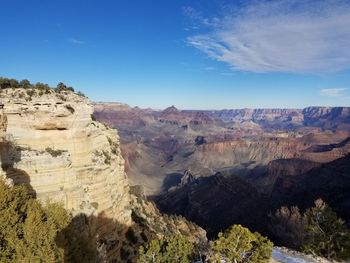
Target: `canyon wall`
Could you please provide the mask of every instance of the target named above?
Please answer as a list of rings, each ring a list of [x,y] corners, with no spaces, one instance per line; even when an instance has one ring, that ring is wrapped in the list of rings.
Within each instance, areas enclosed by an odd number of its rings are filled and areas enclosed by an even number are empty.
[[[120,153],[119,144],[119,137],[115,131],[91,119],[93,108],[86,98],[69,91],[57,93],[51,90],[43,94],[36,90],[7,89],[1,91],[1,103],[3,107],[2,115],[7,118],[6,130],[2,137],[1,165],[6,176],[16,184],[27,184],[32,194],[42,201],[48,200],[60,202],[75,215],[82,213],[88,217],[97,218],[102,216],[118,223],[113,226],[127,226],[131,224],[131,215],[129,189],[127,178],[124,169],[124,161]],[[113,243],[122,229],[113,229],[111,224],[104,226],[102,222],[95,221],[90,224],[91,232],[99,232],[99,236],[104,239],[107,246]],[[120,248],[116,246],[106,253],[112,254]]]
[[[205,238],[205,231],[181,218],[164,218],[152,204],[136,195],[131,194],[128,179],[124,170],[124,160],[121,155],[119,137],[115,129],[111,129],[92,119],[93,107],[87,98],[66,90],[61,91],[33,89],[0,89],[0,162],[1,166],[0,175],[10,184],[26,184],[31,194],[44,202],[48,200],[62,203],[65,208],[69,210],[76,219],[74,227],[85,233],[91,243],[95,244],[100,262],[130,262],[135,262],[138,247],[151,239],[168,233],[181,231],[194,239],[199,238]]]

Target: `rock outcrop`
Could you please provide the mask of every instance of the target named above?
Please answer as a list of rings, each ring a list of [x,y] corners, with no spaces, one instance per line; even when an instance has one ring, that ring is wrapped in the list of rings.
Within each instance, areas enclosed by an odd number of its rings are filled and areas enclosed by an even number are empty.
[[[72,211],[73,215],[83,214],[98,217],[102,215],[115,221],[121,226],[127,226],[132,224],[128,181],[124,169],[124,161],[120,153],[118,136],[115,131],[91,119],[93,108],[86,98],[69,91],[57,93],[51,90],[44,94],[39,95],[35,89],[26,90],[22,89],[8,89],[2,90],[1,97],[4,117],[8,118],[4,144],[12,144],[11,150],[17,159],[10,158],[10,152],[1,152],[1,164],[8,178],[12,179],[15,184],[27,183],[33,194],[42,201],[48,200],[62,202],[65,208]],[[89,229],[104,239],[107,246],[116,240],[122,229],[105,229],[111,226],[105,226],[100,222],[94,222],[95,229]],[[106,252],[108,257],[121,247],[116,246]]]
[[[143,207],[145,211],[153,205],[144,200],[136,205],[136,197],[129,192],[129,184],[120,150],[119,137],[116,131],[92,119],[93,107],[87,98],[66,90],[60,91],[16,88],[0,90],[0,137],[1,175],[15,184],[26,184],[32,194],[42,201],[50,200],[60,202],[75,216],[83,220],[77,220],[79,228],[86,232],[91,242],[97,244],[100,261],[112,261],[123,262],[129,260],[133,262],[138,246],[157,236],[162,235],[170,231],[179,231],[174,221],[164,221],[162,230],[154,227],[154,219],[147,224],[140,225],[135,219],[135,212]],[[148,213],[149,216],[161,216],[154,206]],[[205,232],[198,227],[193,225],[198,231],[198,236],[205,238]],[[185,225],[190,224],[185,220],[180,220]],[[192,235],[191,231],[187,230],[188,235]]]
[[[6,140],[17,146],[20,155],[19,160],[14,163],[13,168],[23,170],[30,175],[30,183],[39,199],[64,200],[64,206],[73,211],[109,212],[114,214],[120,209],[121,220],[126,223],[130,220],[130,212],[122,213],[129,202],[127,195],[128,191],[128,184],[126,175],[124,171],[124,162],[119,150],[119,139],[116,132],[97,122],[91,120],[92,107],[88,100],[71,92],[57,94],[53,92],[40,96],[35,96],[20,98],[22,90],[18,89],[14,90],[6,89],[7,94],[1,99],[4,106],[4,114],[7,118]],[[13,180],[17,183],[21,183],[20,175],[13,174]],[[110,205],[117,202],[119,207]],[[93,207],[90,203],[95,203]]]

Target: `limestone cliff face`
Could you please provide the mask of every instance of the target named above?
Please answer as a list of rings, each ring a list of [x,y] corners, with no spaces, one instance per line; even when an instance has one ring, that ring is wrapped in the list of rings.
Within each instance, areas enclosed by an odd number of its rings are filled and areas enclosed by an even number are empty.
[[[48,94],[27,96],[25,90],[18,89],[14,90],[8,89],[1,93],[3,108],[3,113],[7,120],[5,139],[17,146],[18,156],[12,165],[4,156],[2,160],[2,166],[11,166],[13,171],[6,171],[16,183],[23,183],[25,179],[20,173],[16,174],[16,170],[24,171],[29,177],[31,186],[40,200],[49,199],[63,202],[64,206],[75,213],[85,212],[90,213],[104,213],[108,216],[115,217],[123,223],[129,223],[131,211],[125,208],[129,205],[127,178],[124,169],[124,161],[120,154],[118,136],[116,132],[99,123],[92,120],[91,116],[93,109],[88,100],[71,92],[56,93],[51,90]]]
[[[89,100],[70,91],[66,90],[61,91],[32,89],[6,89],[0,91],[0,162],[1,166],[0,173],[9,183],[20,184],[27,184],[32,194],[42,201],[50,200],[61,202],[75,217],[75,227],[84,232],[91,242],[96,245],[100,263],[115,261],[119,262],[134,261],[138,247],[154,237],[163,235],[170,231],[178,231],[174,220],[164,220],[155,207],[145,200],[136,205],[134,196],[129,192],[129,184],[124,167],[124,161],[120,152],[119,137],[116,131],[92,119],[93,107]],[[148,224],[135,221],[136,211],[146,210]],[[163,229],[159,229],[154,225],[156,221],[163,222]],[[205,238],[205,231],[195,226],[199,231],[199,235]],[[180,220],[184,225],[189,225],[187,221]],[[136,219],[142,218],[145,214],[140,214]],[[192,235],[190,230],[187,235]]]
[[[8,123],[2,122],[3,129],[1,151],[1,165],[7,178],[12,179],[15,184],[24,183],[28,185],[37,198],[44,201],[48,200],[62,202],[65,208],[72,211],[73,215],[83,214],[92,218],[103,217],[118,222],[118,226],[131,224],[131,215],[129,189],[127,178],[124,169],[124,162],[119,149],[119,137],[115,131],[91,119],[93,109],[90,103],[86,98],[69,91],[65,91],[58,93],[51,90],[44,93],[37,90],[7,89],[1,91],[2,116],[6,117]],[[102,222],[96,220],[89,225],[91,238],[102,239],[108,244],[117,238],[118,229],[105,230]],[[120,248],[116,246],[104,253],[113,253]]]

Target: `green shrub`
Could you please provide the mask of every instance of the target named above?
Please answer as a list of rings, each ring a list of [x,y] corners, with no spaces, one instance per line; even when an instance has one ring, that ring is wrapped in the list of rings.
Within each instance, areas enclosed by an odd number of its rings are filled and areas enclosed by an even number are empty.
[[[140,263],[147,263],[151,262],[156,263],[171,263],[175,262],[184,263],[191,262],[194,256],[194,245],[184,236],[180,234],[176,234],[156,240],[152,240],[147,247],[140,246],[137,262]]]
[[[10,188],[0,179],[0,256],[1,262],[62,262],[64,258],[64,250],[56,245],[56,237],[59,232],[69,225],[71,217],[61,205],[53,203],[48,203],[44,206],[30,196],[24,186],[15,186]]]
[[[79,90],[76,94],[82,97],[86,97],[86,95],[80,91]]]
[[[25,89],[30,88],[32,88],[33,87],[31,83],[26,79],[25,79],[21,81],[20,80],[19,85],[20,87]]]
[[[249,229],[245,228],[240,225],[234,225],[221,234],[221,231],[218,235],[218,239],[214,242],[214,246],[213,248],[214,252],[212,257],[215,262],[220,262],[220,260],[225,260],[229,262],[251,262],[258,263],[269,262],[272,252],[273,243],[266,238],[262,236],[257,232],[253,233],[249,231]]]
[[[26,89],[26,93],[30,98],[35,94],[35,90],[33,89],[28,89],[27,91]]]
[[[306,212],[302,215],[297,207],[293,207],[290,209],[286,207],[281,207],[274,216],[271,216],[272,222],[272,228],[275,235],[283,245],[297,249],[310,254],[322,256],[329,259],[342,260],[346,260],[350,258],[350,231],[345,224],[343,220],[339,219],[336,214],[322,199],[315,200],[315,207],[306,210]]]
[[[59,83],[55,89],[54,89],[47,84],[39,82],[35,84],[31,84],[27,79],[21,80],[20,82],[15,79],[6,78],[0,77],[0,89],[18,88],[31,89],[35,89],[39,90],[39,96],[42,96],[43,94],[47,94],[51,93],[51,89],[58,93],[60,93],[63,91],[68,91],[75,92],[73,87],[67,86],[61,82]],[[83,97],[87,97],[81,92],[80,91],[76,92],[77,95]],[[30,97],[35,94],[30,92],[31,95],[28,94]]]
[[[65,150],[55,150],[49,147],[48,147],[44,150],[47,152],[53,157],[57,157],[62,155],[64,151]]]
[[[345,260],[350,259],[350,231],[345,224],[345,222],[337,217],[336,213],[325,203],[321,199],[315,200],[315,207],[309,209],[304,213],[307,221],[305,239],[302,248],[304,252],[318,255],[326,257],[328,259]]]

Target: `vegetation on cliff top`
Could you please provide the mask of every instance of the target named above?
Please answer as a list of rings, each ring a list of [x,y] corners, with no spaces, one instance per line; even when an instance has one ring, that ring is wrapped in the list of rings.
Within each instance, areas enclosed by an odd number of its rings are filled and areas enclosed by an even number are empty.
[[[29,95],[34,92],[29,89],[36,89],[42,92],[43,93],[49,93],[50,90],[54,90],[55,92],[59,93],[62,91],[68,91],[75,92],[74,88],[70,86],[68,86],[61,82],[57,84],[56,88],[51,87],[47,84],[39,82],[38,82],[34,84],[30,83],[30,81],[26,79],[19,81],[15,79],[0,77],[0,89],[16,88],[14,89],[19,88],[28,89],[27,94]],[[75,94],[86,97],[85,96],[82,92],[79,91]]]

